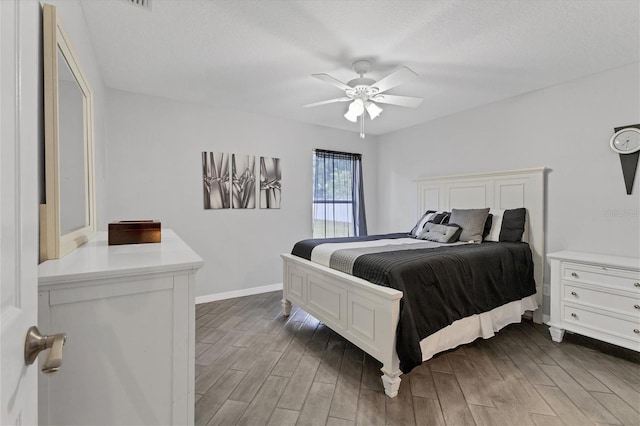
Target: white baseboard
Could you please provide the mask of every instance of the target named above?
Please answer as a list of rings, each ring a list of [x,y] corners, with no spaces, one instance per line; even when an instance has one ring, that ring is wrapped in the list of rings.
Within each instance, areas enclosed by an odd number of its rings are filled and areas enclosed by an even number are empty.
[[[228,299],[276,291],[284,289],[282,283],[275,284],[238,290],[220,293],[198,296],[195,299],[195,303],[199,304]]]
[[[550,315],[544,314],[543,315],[543,321],[545,324],[549,322],[550,320]]]

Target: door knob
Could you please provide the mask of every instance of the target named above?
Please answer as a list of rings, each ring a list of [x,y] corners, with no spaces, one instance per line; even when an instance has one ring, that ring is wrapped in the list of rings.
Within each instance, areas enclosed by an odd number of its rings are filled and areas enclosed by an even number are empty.
[[[66,340],[66,334],[62,333],[53,335],[43,336],[36,326],[32,326],[27,333],[25,344],[25,350],[24,354],[27,365],[33,364],[40,352],[44,350],[49,349],[47,357],[42,367],[42,372],[46,374],[52,374],[58,371],[62,364],[62,348]]]

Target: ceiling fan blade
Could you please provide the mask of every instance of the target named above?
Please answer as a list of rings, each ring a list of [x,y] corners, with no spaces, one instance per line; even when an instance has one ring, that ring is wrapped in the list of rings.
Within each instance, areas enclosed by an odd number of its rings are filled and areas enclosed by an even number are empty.
[[[343,102],[347,102],[353,99],[346,97],[340,97],[342,98],[337,98],[329,100],[323,101],[318,102],[305,105],[302,106],[304,107],[313,107],[332,103]]]
[[[351,87],[344,83],[325,73],[321,73],[319,74],[312,74],[312,77],[314,77],[318,79],[333,85],[337,87],[342,90],[346,90],[351,89]]]
[[[372,85],[372,87],[378,88],[379,94],[404,83],[418,76],[414,71],[405,66],[403,66],[397,70]]]
[[[419,106],[422,102],[424,98],[405,96],[401,96],[385,94],[379,94],[370,99],[374,101],[374,102],[395,105],[415,108]]]

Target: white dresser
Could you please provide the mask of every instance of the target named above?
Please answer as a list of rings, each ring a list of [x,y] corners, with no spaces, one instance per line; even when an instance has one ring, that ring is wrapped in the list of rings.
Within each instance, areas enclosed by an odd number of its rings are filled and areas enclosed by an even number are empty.
[[[63,364],[60,372],[52,376],[39,375],[39,424],[87,425],[98,424],[192,424],[194,420],[194,366],[195,328],[194,297],[195,274],[204,262],[172,230],[162,229],[162,243],[133,245],[107,246],[107,232],[99,233],[97,237],[61,259],[47,261],[39,266],[39,329],[44,334],[67,333],[67,340],[63,350]]]
[[[549,324],[552,341],[561,342],[565,331],[581,334],[640,352],[640,260],[636,258],[619,257],[569,251],[561,251],[547,255],[551,268],[551,307]]]

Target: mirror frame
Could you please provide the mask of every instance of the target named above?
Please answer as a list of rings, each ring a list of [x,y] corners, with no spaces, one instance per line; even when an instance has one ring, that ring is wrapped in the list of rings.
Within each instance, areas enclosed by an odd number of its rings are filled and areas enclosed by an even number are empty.
[[[40,205],[40,261],[61,258],[96,236],[95,184],[94,167],[93,114],[93,96],[88,81],[84,75],[73,52],[69,39],[65,32],[57,15],[55,6],[43,3],[43,48],[44,90],[45,169],[46,204]],[[63,235],[61,231],[60,200],[60,149],[58,113],[58,48],[64,57],[83,95],[84,149],[84,169],[87,192],[85,215],[86,226]]]

